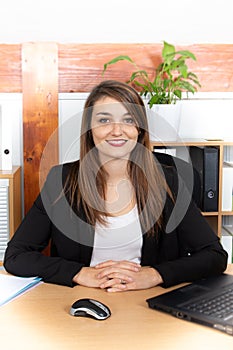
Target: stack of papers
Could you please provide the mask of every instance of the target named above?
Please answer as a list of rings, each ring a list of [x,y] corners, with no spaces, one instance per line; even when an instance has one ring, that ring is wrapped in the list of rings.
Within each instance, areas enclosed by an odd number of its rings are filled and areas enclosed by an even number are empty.
[[[229,162],[225,162],[223,163],[222,172],[222,211],[232,211],[233,209],[233,167]]]
[[[0,274],[0,306],[10,301],[16,297],[20,295],[34,286],[38,284],[41,280],[41,278],[37,277],[25,277],[27,278],[13,276],[9,275]]]

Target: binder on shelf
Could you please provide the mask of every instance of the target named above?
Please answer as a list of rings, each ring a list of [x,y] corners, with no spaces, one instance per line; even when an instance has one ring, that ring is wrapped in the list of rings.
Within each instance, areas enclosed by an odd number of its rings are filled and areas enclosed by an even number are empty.
[[[232,211],[233,209],[233,166],[230,164],[226,162],[223,163],[222,180],[222,211]]]
[[[222,227],[221,238],[221,242],[224,249],[228,254],[228,264],[231,264],[233,261],[233,234],[228,230],[224,227]]]
[[[190,146],[190,156],[192,163],[193,167],[197,170],[200,176],[201,186],[201,210],[207,212],[213,212],[218,211],[218,195],[219,191],[218,187],[219,179],[219,150],[217,147],[209,146],[200,147],[196,146]]]
[[[222,221],[222,225],[226,231],[228,231],[233,237],[233,216],[224,216]]]
[[[176,156],[176,148],[167,146],[166,147],[164,146],[157,146],[153,148],[154,152],[158,152],[168,154],[172,156]]]

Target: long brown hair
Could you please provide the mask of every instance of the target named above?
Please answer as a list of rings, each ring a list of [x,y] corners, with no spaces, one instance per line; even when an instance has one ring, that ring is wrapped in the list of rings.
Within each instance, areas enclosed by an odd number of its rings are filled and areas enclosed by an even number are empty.
[[[79,209],[82,205],[88,224],[95,225],[96,221],[101,223],[105,223],[105,217],[109,216],[104,207],[104,201],[99,200],[105,198],[106,181],[107,175],[100,163],[97,150],[93,140],[91,128],[91,123],[93,107],[97,101],[105,97],[110,97],[122,103],[134,118],[139,131],[137,143],[132,152],[128,164],[128,174],[135,191],[136,201],[140,220],[143,233],[155,234],[155,228],[161,227],[162,223],[162,212],[167,193],[169,193],[169,189],[166,183],[163,173],[156,162],[150,149],[150,145],[146,110],[143,102],[137,91],[132,88],[128,84],[112,80],[108,80],[102,82],[93,89],[89,95],[86,101],[82,118],[80,145],[80,162],[76,162],[73,166],[67,180],[65,188],[70,197],[71,205]]]

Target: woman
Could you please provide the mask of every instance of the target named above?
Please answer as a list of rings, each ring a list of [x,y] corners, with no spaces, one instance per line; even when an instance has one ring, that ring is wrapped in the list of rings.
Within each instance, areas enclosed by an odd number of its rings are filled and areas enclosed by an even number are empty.
[[[110,292],[144,289],[159,285],[166,287],[176,284],[214,275],[220,274],[225,270],[227,263],[227,256],[217,237],[208,225],[195,205],[187,195],[185,188],[178,179],[178,175],[173,168],[161,167],[150,150],[149,137],[146,113],[143,102],[137,92],[127,84],[114,81],[104,81],[94,88],[86,102],[82,121],[80,151],[80,161],[57,166],[52,168],[40,194],[8,245],[5,256],[4,266],[10,273],[22,276],[40,276],[46,282],[61,284],[71,286],[80,285],[105,289]],[[46,256],[41,253],[51,240],[51,256]]]

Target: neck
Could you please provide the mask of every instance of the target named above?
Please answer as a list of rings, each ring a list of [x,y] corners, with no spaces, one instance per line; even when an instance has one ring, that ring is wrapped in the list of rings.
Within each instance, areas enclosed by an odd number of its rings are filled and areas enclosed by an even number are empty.
[[[127,168],[128,160],[124,159],[114,159],[110,160],[104,164],[104,168],[108,174],[108,182],[115,183],[119,181],[124,179],[128,179],[128,172]]]

